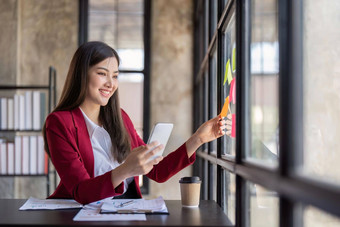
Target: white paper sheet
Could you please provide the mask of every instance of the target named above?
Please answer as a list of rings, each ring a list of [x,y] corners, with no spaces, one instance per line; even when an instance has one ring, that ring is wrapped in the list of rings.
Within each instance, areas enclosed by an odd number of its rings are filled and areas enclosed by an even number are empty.
[[[100,209],[105,201],[109,201],[112,200],[112,197],[110,197],[97,201],[84,205],[83,208],[90,209]]]
[[[94,209],[82,208],[73,219],[73,221],[146,221],[146,215],[144,214],[100,214],[100,208],[96,209]]]
[[[30,197],[25,203],[24,205],[19,208],[19,210],[49,210],[64,209],[68,209],[81,208],[84,206],[74,200],[66,199],[39,199],[32,197]]]
[[[102,206],[101,207],[101,213],[116,213],[114,212],[123,213],[168,213],[168,211],[165,203],[162,197],[161,196],[157,198],[149,200],[143,199],[124,199],[106,200],[104,201]]]

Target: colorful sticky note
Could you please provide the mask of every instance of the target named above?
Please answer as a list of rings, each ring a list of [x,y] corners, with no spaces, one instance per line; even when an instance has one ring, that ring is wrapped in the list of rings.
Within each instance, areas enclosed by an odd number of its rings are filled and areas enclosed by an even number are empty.
[[[232,71],[234,72],[236,69],[236,49],[234,46],[232,53]]]
[[[232,124],[231,137],[235,138],[236,136],[236,115],[234,114],[232,114]]]
[[[226,117],[228,112],[229,104],[229,95],[225,100],[225,102],[221,111],[220,116],[222,117]]]
[[[232,79],[232,77],[230,65],[230,60],[229,58],[226,64],[226,67],[225,72],[223,85],[225,85],[225,84],[228,79],[228,83],[229,85]]]
[[[236,100],[235,91],[235,82],[236,78],[233,78],[231,82],[230,87],[229,93],[230,101],[230,103],[231,101],[234,105]]]
[[[232,101],[234,105],[236,102],[236,81],[235,79],[233,90],[233,100]]]
[[[223,85],[225,85],[225,84],[227,80],[227,74],[228,74],[227,70],[227,66],[229,62],[229,59],[226,65],[224,77]]]
[[[232,80],[232,74],[230,65],[230,61],[229,58],[227,64],[226,68],[227,74],[228,84],[230,84]]]

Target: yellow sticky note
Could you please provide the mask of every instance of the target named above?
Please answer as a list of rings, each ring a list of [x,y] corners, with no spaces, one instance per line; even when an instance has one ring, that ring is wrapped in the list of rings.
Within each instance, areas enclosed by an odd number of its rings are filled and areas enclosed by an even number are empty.
[[[225,84],[228,79],[228,83],[229,85],[232,79],[232,76],[230,66],[230,60],[229,58],[226,64],[226,67],[225,72],[223,85],[225,85]]]
[[[229,104],[229,95],[225,100],[225,102],[223,106],[222,110],[220,114],[221,117],[226,117],[228,112]]]
[[[232,80],[232,76],[230,64],[230,60],[228,59],[227,65],[226,68],[227,76],[228,84],[230,84]]]
[[[236,69],[236,49],[234,46],[232,53],[232,71],[234,72]]]

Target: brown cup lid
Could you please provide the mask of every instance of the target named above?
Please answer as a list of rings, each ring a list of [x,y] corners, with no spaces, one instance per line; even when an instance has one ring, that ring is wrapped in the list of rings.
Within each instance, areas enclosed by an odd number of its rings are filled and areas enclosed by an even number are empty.
[[[201,183],[201,181],[199,177],[197,176],[194,176],[190,177],[184,177],[179,180],[179,183]]]

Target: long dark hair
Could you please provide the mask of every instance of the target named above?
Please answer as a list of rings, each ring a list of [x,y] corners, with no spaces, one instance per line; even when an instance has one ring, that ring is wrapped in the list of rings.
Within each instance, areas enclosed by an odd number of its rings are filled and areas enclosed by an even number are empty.
[[[92,41],[81,45],[75,53],[72,59],[67,76],[59,102],[56,107],[52,112],[71,110],[80,106],[85,99],[88,83],[88,72],[90,67],[110,57],[116,57],[119,66],[120,60],[116,51],[105,43],[96,41]],[[130,139],[122,119],[118,93],[118,88],[109,100],[107,106],[101,106],[100,109],[99,120],[103,123],[103,127],[107,130],[111,138],[113,155],[120,164],[126,157],[130,150]],[[46,121],[43,127],[43,134],[46,152],[50,157],[50,154],[46,137]]]

